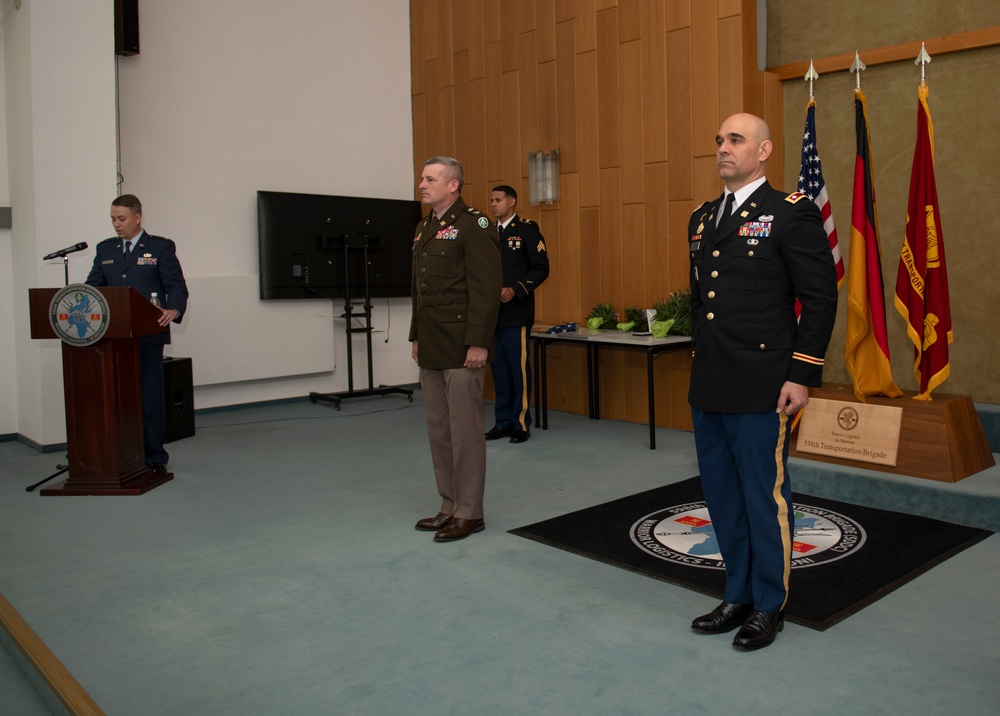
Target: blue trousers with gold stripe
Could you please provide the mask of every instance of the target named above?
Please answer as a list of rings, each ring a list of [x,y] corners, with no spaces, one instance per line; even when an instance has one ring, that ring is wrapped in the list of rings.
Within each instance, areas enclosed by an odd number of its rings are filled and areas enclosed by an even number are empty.
[[[528,327],[498,327],[495,332],[495,359],[491,366],[496,401],[495,408],[495,426],[504,429],[529,431],[531,423],[531,417],[529,407],[529,396],[531,384],[530,364],[528,360]]]
[[[723,600],[733,604],[751,604],[760,611],[777,612],[784,608],[788,593],[794,517],[790,484],[787,473],[789,419],[786,415],[773,412],[744,414],[712,413],[692,409],[696,446],[703,490],[726,569],[726,585]]]

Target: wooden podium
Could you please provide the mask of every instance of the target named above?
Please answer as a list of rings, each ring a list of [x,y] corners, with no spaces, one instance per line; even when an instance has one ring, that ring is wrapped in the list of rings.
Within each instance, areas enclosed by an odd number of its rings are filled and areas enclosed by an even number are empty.
[[[790,456],[945,482],[956,482],[996,464],[971,397],[966,395],[934,394],[932,401],[913,401],[914,392],[904,392],[903,397],[892,399],[881,396],[869,396],[866,401],[870,404],[902,408],[902,412],[898,448],[898,460],[895,466],[878,464],[799,451],[796,447],[797,431],[793,433]],[[852,386],[840,384],[825,384],[820,388],[810,388],[810,397],[855,404],[859,402],[854,394]]]
[[[50,319],[50,307],[53,297],[64,289],[44,288],[29,289],[30,332],[33,339],[62,339],[62,354],[68,454],[68,480],[41,490],[41,495],[140,495],[172,479],[172,472],[150,472],[145,464],[138,338],[165,331],[157,322],[161,312],[131,287],[88,287],[105,298],[107,310],[105,333],[91,345],[71,345],[56,331]]]

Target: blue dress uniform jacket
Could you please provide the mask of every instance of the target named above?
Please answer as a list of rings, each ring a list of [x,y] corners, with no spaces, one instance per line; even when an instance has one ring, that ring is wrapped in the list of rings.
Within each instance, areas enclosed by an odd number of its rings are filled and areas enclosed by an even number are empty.
[[[534,322],[534,292],[542,284],[549,274],[549,262],[544,240],[537,223],[515,214],[507,226],[500,231],[500,243],[502,263],[503,286],[512,288],[515,294],[514,299],[500,306],[497,327],[531,326]]]
[[[413,244],[411,293],[412,315],[408,341],[419,340],[418,362],[421,368],[439,370],[463,368],[468,347],[476,346],[488,349],[488,363],[494,359],[494,334],[500,302],[501,282],[501,266],[498,235],[494,224],[476,209],[466,206],[460,196],[449,209],[443,219],[435,219],[432,212],[418,223]]]
[[[151,235],[143,231],[135,241],[128,259],[123,256],[124,240],[116,237],[104,240],[98,244],[92,269],[86,280],[87,284],[94,286],[130,286],[148,299],[155,291],[162,308],[178,310],[178,316],[174,321],[179,323],[186,310],[188,292],[174,242],[167,238]],[[170,342],[169,327],[166,332],[139,337],[139,358],[142,399],[145,460],[148,465],[165,465],[170,457],[163,446],[166,432],[166,413],[163,365],[163,346]]]
[[[717,230],[714,222],[723,197],[698,207],[689,221],[689,239],[693,362],[689,394],[690,406],[704,411],[723,413],[757,413],[775,410],[781,387],[786,380],[808,386],[821,386],[823,362],[836,317],[837,287],[834,264],[819,210],[806,195],[779,193],[765,181],[732,216],[724,218]],[[797,297],[802,306],[800,321],[795,321],[794,302]]]
[[[163,237],[153,236],[143,231],[136,241],[127,262],[123,254],[124,240],[116,237],[101,241],[97,246],[93,267],[86,280],[87,284],[94,286],[130,286],[148,299],[156,291],[162,308],[178,310],[179,314],[175,320],[178,324],[185,313],[188,293],[182,270],[176,255],[176,247],[173,241]],[[167,332],[141,337],[140,346],[170,344],[169,327]]]

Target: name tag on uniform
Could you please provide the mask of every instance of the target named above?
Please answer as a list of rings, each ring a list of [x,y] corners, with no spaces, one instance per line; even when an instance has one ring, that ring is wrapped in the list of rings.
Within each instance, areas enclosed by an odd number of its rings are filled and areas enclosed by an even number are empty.
[[[448,227],[450,228],[442,229],[435,234],[435,239],[444,240],[456,240],[458,235],[459,229],[452,227]]]
[[[112,259],[108,259],[110,260],[104,260],[102,261],[102,265],[114,264],[114,260]]]

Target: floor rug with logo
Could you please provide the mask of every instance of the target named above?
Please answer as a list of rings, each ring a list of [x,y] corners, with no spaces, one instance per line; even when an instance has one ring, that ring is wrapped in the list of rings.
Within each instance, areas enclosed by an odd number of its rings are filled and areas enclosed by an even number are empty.
[[[992,535],[990,531],[794,493],[795,525],[789,599],[785,615],[789,621],[819,630],[827,629],[959,552]],[[723,565],[697,476],[686,480],[511,530],[512,534],[722,599],[724,580]]]

